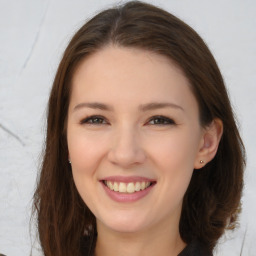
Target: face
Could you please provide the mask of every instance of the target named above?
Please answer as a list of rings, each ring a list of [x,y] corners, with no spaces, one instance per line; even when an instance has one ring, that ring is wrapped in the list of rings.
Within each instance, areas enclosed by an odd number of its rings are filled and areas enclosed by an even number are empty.
[[[189,184],[195,163],[199,161],[198,154],[202,145],[203,130],[200,126],[198,104],[190,89],[189,83],[181,70],[165,57],[142,50],[108,46],[87,58],[82,62],[73,77],[71,98],[69,108],[67,126],[67,134],[69,157],[72,163],[72,170],[75,183],[79,193],[86,204],[96,216],[97,225],[120,232],[132,232],[145,231],[160,225],[174,225],[178,227],[183,197]]]

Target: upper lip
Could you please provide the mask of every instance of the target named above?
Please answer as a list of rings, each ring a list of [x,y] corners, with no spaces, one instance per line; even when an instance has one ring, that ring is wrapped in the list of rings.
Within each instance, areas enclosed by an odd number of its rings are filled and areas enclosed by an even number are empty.
[[[126,183],[133,182],[144,182],[142,181],[149,182],[155,182],[156,180],[149,178],[141,176],[108,176],[106,177],[101,179],[101,181],[105,181],[122,182]]]

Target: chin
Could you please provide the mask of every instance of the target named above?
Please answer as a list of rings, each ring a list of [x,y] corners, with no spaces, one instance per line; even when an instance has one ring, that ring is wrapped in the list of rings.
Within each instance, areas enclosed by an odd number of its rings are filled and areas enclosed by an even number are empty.
[[[123,233],[134,233],[142,231],[145,227],[140,225],[135,225],[130,223],[124,224],[126,225],[122,224],[116,223],[113,225],[109,226],[109,228],[116,232]]]
[[[104,221],[100,221],[101,225],[102,224],[109,229],[110,229],[116,232],[125,233],[130,233],[139,232],[143,230],[147,227],[147,224],[143,221],[139,219],[136,217],[128,218],[132,216],[128,216],[120,215],[116,218],[113,214],[109,220],[105,219]]]

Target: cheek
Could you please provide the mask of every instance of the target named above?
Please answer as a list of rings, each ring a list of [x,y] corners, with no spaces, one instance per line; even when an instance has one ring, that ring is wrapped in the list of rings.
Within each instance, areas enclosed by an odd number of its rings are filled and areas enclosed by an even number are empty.
[[[198,139],[196,139],[196,135],[192,136],[189,132],[176,132],[175,136],[169,135],[164,138],[158,140],[158,143],[154,142],[151,146],[151,159],[154,159],[154,164],[158,174],[159,179],[163,185],[164,194],[167,190],[169,196],[173,195],[172,202],[177,200],[177,204],[182,199],[187,188],[190,182],[191,178],[194,168],[194,164],[195,158],[197,154],[198,143]],[[166,204],[170,199],[168,196]]]
[[[182,171],[183,168],[188,170],[193,169],[194,160],[197,152],[197,140],[192,136],[188,133],[182,132],[177,132],[174,134],[166,134],[166,136],[156,137],[155,139],[151,137],[149,148],[151,149],[150,152],[151,158],[155,160],[158,164],[162,166],[162,169],[168,171],[169,169],[173,171]]]
[[[102,145],[99,137],[89,136],[83,132],[76,130],[70,131],[70,135],[68,138],[68,145],[70,160],[71,158],[72,171],[75,184],[78,191],[83,200],[91,210],[95,208],[95,203],[92,195],[97,193],[96,189],[98,184],[97,170],[106,151]]]
[[[100,161],[104,156],[106,150],[105,149],[101,141],[100,137],[91,136],[82,132],[76,131],[78,132],[72,132],[71,130],[70,134],[71,134],[68,138],[68,145],[69,155],[72,162],[72,169],[80,175],[86,175],[94,173],[95,169],[99,165]]]
[[[167,212],[172,212],[176,209],[180,209],[184,195],[189,185],[194,168],[194,160],[195,158],[197,145],[194,139],[191,139],[189,135],[184,136],[184,133],[181,137],[177,133],[176,136],[171,136],[160,141],[154,149],[152,148],[151,155],[154,156],[154,163],[157,173],[159,181],[161,185],[161,190],[159,194],[159,197],[163,198],[163,204],[166,205]]]

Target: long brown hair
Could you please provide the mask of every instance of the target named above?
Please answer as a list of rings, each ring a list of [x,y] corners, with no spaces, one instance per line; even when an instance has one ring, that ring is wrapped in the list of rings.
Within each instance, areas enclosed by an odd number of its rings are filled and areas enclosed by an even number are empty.
[[[243,172],[245,163],[244,148],[236,124],[230,103],[221,74],[213,57],[206,45],[196,32],[186,24],[168,12],[148,4],[136,1],[132,1],[121,6],[103,11],[86,23],[74,36],[67,47],[58,68],[49,100],[48,108],[47,131],[46,141],[40,175],[34,197],[34,212],[37,218],[39,238],[44,254],[50,256],[80,255],[81,242],[84,236],[89,238],[84,246],[93,247],[95,243],[96,225],[95,217],[87,207],[79,195],[74,183],[68,159],[66,132],[66,123],[72,77],[79,64],[89,55],[110,44],[125,47],[130,47],[148,50],[168,57],[180,67],[190,82],[191,88],[199,104],[201,126],[207,126],[215,118],[221,119],[224,127],[223,135],[215,158],[202,169],[194,171],[191,181],[183,201],[183,207],[180,222],[180,233],[183,240],[189,244],[194,238],[199,240],[212,250],[225,229],[233,227],[238,215],[243,184]]]

